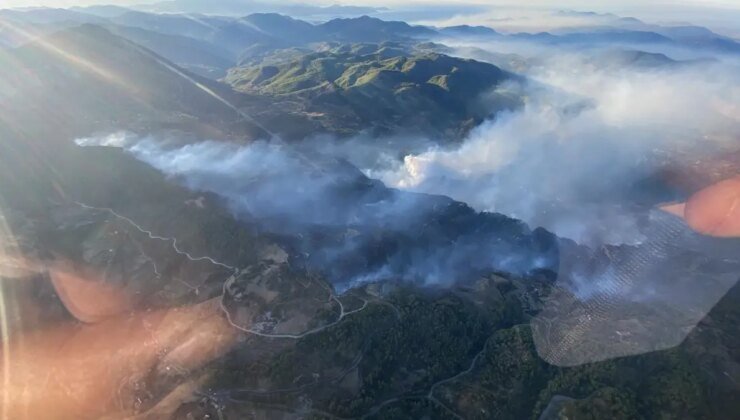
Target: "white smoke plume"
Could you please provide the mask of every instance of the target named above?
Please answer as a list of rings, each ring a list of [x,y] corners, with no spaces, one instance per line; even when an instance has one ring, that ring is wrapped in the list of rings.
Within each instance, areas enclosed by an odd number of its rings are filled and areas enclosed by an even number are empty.
[[[462,204],[445,197],[404,192],[387,188],[378,181],[367,178],[356,167],[326,154],[339,152],[342,147],[324,149],[322,154],[268,142],[257,142],[246,145],[212,141],[183,144],[181,140],[162,135],[141,137],[131,133],[115,133],[107,136],[77,140],[81,146],[102,145],[120,147],[192,190],[213,193],[224,199],[236,217],[254,225],[258,229],[285,237],[298,252],[303,254],[309,266],[324,273],[339,290],[363,283],[393,279],[438,286],[469,280],[477,275],[498,271],[521,275],[540,270],[553,270],[557,260],[557,246],[552,235],[542,232],[533,232],[520,222],[498,215],[482,215]]]
[[[563,50],[561,54],[538,58],[537,65],[530,69],[531,82],[505,87],[518,90],[527,103],[521,110],[497,115],[477,128],[457,147],[433,146],[422,152],[405,156],[395,168],[378,170],[366,168],[368,173],[381,179],[388,185],[414,191],[446,195],[469,204],[478,210],[502,213],[589,245],[635,243],[642,240],[629,195],[634,186],[653,174],[662,164],[718,152],[728,147],[738,147],[740,128],[740,74],[734,65],[720,62],[684,64],[667,62],[657,68],[626,65],[615,67],[593,59],[601,56],[592,51],[576,52]]]

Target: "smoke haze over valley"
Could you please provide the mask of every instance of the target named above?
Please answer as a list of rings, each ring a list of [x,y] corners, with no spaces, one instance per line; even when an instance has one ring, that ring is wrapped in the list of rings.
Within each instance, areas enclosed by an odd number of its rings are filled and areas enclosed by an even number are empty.
[[[694,159],[706,159],[734,149],[740,129],[740,73],[736,57],[719,56],[709,61],[684,58],[677,61],[662,53],[647,53],[609,46],[602,50],[562,48],[541,53],[542,47],[526,42],[516,42],[505,50],[530,64],[524,73],[529,79],[513,79],[487,92],[480,92],[481,102],[495,110],[503,97],[523,98],[521,108],[494,113],[463,138],[442,144],[421,134],[382,136],[367,134],[346,138],[310,136],[299,141],[300,148],[325,157],[347,159],[372,178],[382,180],[387,186],[418,192],[445,195],[483,211],[502,213],[587,245],[640,243],[639,220],[651,206],[680,199],[682,194],[667,187],[646,191],[651,181],[670,165],[682,165]],[[268,167],[260,156],[224,153],[216,142],[200,144],[200,153],[187,154],[188,168],[172,168],[182,157],[177,154],[153,161],[154,151],[134,154],[168,173],[186,177],[190,171],[225,165],[223,173],[234,174],[228,163],[222,164],[223,154],[239,161],[240,168],[269,179],[276,169],[290,173],[298,172],[279,162]],[[467,42],[458,38],[448,42],[455,53],[498,64],[510,58],[495,55],[499,40],[490,46],[480,41]],[[231,181],[214,182],[207,189],[219,193],[219,185],[233,186]],[[263,142],[240,151],[265,149]],[[294,206],[306,211],[305,203]],[[288,193],[277,194],[287,200]],[[313,220],[310,214],[299,216]]]

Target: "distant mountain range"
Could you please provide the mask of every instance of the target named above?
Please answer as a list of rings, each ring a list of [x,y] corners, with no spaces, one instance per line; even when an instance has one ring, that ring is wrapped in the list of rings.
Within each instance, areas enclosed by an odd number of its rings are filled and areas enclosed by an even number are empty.
[[[667,27],[647,24],[635,19],[610,19],[608,25],[559,30],[554,32],[503,34],[490,27],[464,25],[440,28],[410,25],[400,21],[386,21],[368,16],[332,19],[320,24],[315,24],[276,13],[255,13],[240,17],[232,17],[192,14],[160,14],[141,12],[113,6],[99,6],[70,10],[60,9],[0,10],[0,18],[4,23],[0,38],[6,44],[15,45],[30,38],[11,31],[7,27],[21,28],[26,33],[43,33],[85,23],[92,23],[106,27],[115,33],[128,38],[197,73],[213,78],[222,77],[228,68],[255,52],[262,54],[288,47],[303,47],[312,43],[329,42],[377,42],[393,41],[414,42],[460,38],[570,46],[611,45],[634,49],[642,45],[660,45],[699,51],[710,51],[740,55],[740,43],[699,26],[681,26]]]
[[[700,27],[655,28],[647,32],[640,21],[623,23],[641,30],[600,28],[587,32],[523,34],[502,34],[490,28],[479,26],[426,27],[368,17],[332,19],[319,25],[275,13],[257,13],[238,18],[198,15],[146,13],[113,6],[68,10],[60,9],[0,10],[0,35],[7,46],[27,45],[5,50],[8,77],[4,78],[3,94],[21,98],[12,107],[6,102],[10,114],[40,107],[62,115],[70,109],[89,109],[85,125],[115,120],[142,121],[152,115],[151,109],[162,109],[180,124],[187,119],[172,116],[175,111],[228,132],[231,124],[246,124],[244,131],[260,137],[266,133],[210,93],[214,93],[259,118],[288,137],[302,137],[308,132],[356,133],[365,129],[392,130],[400,126],[422,127],[432,137],[457,137],[491,114],[478,104],[479,93],[491,89],[508,76],[495,66],[449,57],[449,49],[434,41],[457,38],[613,48],[594,58],[594,65],[602,67],[626,65],[645,68],[678,64],[670,57],[629,48],[650,43],[697,50],[711,48],[730,53],[740,49],[740,44]],[[534,64],[513,54],[470,53],[473,57],[496,63],[508,71],[521,71]],[[101,79],[103,74],[55,53],[55,48],[110,71],[120,83],[118,87]],[[491,109],[498,110],[516,106],[520,99],[499,97]],[[54,102],[55,98],[72,97],[78,106],[68,108]],[[76,76],[81,70],[96,76],[83,84]],[[63,94],[45,99],[44,95],[52,90]],[[80,118],[66,117],[64,121],[80,123]],[[14,64],[8,57],[21,56]]]

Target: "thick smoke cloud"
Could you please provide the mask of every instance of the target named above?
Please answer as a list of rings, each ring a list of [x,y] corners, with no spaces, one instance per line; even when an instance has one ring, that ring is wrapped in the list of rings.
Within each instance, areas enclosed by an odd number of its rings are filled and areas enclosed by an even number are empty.
[[[526,58],[534,64],[529,70],[530,82],[505,88],[518,90],[527,103],[522,110],[498,115],[475,129],[458,147],[448,148],[434,146],[420,153],[407,155],[395,168],[368,172],[392,186],[415,191],[446,195],[469,204],[480,211],[500,212],[588,245],[634,243],[642,241],[637,213],[644,213],[634,198],[636,188],[665,164],[691,160],[737,145],[740,128],[740,73],[734,65],[721,62],[675,63],[669,61],[648,67],[604,58],[613,53],[624,58],[624,52],[562,50],[554,54]],[[518,44],[521,54],[537,52]]]

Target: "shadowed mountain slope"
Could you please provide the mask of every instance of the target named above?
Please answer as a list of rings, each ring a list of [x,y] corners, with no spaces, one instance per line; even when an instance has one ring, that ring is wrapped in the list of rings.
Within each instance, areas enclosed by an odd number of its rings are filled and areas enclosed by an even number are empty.
[[[32,121],[43,120],[56,131],[42,135],[58,135],[59,131],[88,132],[97,129],[108,129],[112,126],[126,127],[147,126],[155,123],[160,125],[209,126],[224,128],[242,119],[237,112],[215,96],[227,99],[230,92],[229,88],[184,71],[167,60],[132,42],[117,36],[98,26],[84,25],[79,27],[58,32],[17,48],[2,51],[0,58],[5,75],[0,86],[0,107],[4,116],[15,125],[31,131],[41,127]],[[259,129],[245,124],[246,132],[259,133]]]

